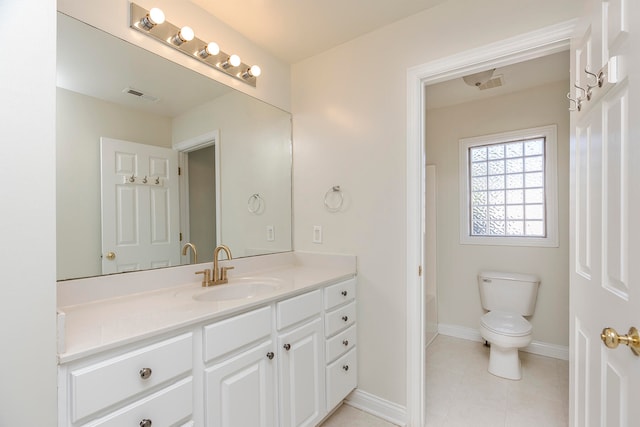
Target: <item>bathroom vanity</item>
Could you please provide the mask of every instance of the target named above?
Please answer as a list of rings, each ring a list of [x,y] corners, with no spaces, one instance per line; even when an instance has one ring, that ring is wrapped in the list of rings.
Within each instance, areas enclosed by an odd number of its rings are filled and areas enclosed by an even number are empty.
[[[355,257],[293,253],[285,253],[230,261],[234,268],[228,284],[203,288],[194,272],[208,266],[202,264],[163,270],[140,272],[58,283],[59,313],[59,426],[71,427],[90,426],[229,426],[316,426],[357,386],[356,292]]]

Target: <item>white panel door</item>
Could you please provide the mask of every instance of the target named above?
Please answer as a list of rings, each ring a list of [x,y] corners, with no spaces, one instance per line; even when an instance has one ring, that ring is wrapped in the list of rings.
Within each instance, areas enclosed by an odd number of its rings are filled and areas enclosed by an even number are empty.
[[[274,378],[275,372],[275,356],[272,349],[272,341],[267,341],[206,370],[205,379],[205,395],[206,427],[275,427],[275,420],[276,391]]]
[[[325,413],[325,385],[324,340],[322,320],[318,318],[310,322],[278,337],[278,343],[280,351],[279,365],[280,371],[280,427],[311,427],[316,425],[323,417]]]
[[[626,335],[631,326],[640,327],[640,70],[638,47],[640,43],[640,3],[634,0],[588,0],[590,16],[586,17],[583,36],[575,40],[572,47],[572,81],[586,90],[575,89],[573,96],[581,99],[580,111],[571,113],[572,168],[571,173],[571,357],[570,418],[572,426],[632,427],[637,425],[640,418],[640,358],[622,343],[616,348],[608,348],[600,338],[604,328],[612,327],[621,335]],[[597,86],[595,77],[585,72],[585,68],[597,75],[599,70],[604,70],[605,81],[602,87]],[[586,89],[593,86],[588,100]]]
[[[178,153],[171,149],[106,138],[102,137],[101,142],[102,263],[102,274],[170,266],[180,264],[178,178]]]

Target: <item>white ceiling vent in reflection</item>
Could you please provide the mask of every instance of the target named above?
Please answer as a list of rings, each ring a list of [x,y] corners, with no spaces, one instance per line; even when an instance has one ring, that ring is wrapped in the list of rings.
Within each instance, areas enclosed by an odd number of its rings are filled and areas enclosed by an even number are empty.
[[[504,85],[503,75],[498,75],[493,77],[485,83],[484,83],[477,87],[481,90],[483,90],[490,89],[502,86]]]
[[[122,90],[123,94],[124,93],[132,95],[151,102],[158,102],[159,98],[143,92],[139,90],[129,87],[127,87]]]

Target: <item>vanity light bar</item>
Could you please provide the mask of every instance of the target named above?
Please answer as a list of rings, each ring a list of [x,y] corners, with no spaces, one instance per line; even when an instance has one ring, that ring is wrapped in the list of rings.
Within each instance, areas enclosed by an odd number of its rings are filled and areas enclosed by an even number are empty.
[[[164,19],[164,15],[159,9],[155,8],[148,10],[134,3],[130,3],[130,27],[144,34],[148,35],[173,48],[202,62],[215,69],[256,88],[257,77],[261,74],[260,68],[256,65],[250,66],[242,62],[238,56],[226,53],[220,50],[217,44],[204,41],[196,37],[190,27],[178,27]],[[156,17],[162,15],[162,20]]]

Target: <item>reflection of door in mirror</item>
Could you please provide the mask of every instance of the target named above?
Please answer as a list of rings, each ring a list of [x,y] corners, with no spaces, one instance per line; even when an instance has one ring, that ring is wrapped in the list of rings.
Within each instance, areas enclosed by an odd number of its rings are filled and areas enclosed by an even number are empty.
[[[102,274],[165,267],[180,264],[178,186],[178,157],[175,150],[101,137],[101,178]]]
[[[186,153],[185,170],[181,171],[187,180],[188,214],[184,216],[189,222],[182,227],[185,241],[189,241],[197,247],[200,262],[213,259],[213,254],[216,244],[216,188],[215,153],[214,146],[212,145]],[[182,263],[189,263],[188,258]]]

